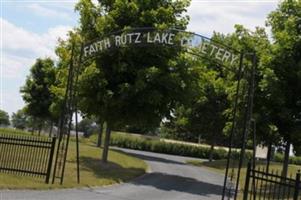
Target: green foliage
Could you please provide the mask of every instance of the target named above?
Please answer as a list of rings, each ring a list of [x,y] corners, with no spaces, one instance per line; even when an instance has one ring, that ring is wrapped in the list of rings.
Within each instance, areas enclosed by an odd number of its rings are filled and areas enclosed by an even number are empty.
[[[185,107],[180,104],[173,112],[174,118],[169,119],[164,128],[175,138],[196,141],[198,136],[205,140],[207,143],[228,145],[227,137],[231,130],[234,106],[236,95],[237,80],[238,74],[237,75],[238,66],[230,66],[224,67],[210,60],[202,59],[198,59],[199,61],[193,63],[193,67],[198,69],[198,85],[199,91],[192,101],[193,103]],[[252,63],[252,55],[254,52],[259,59],[270,50],[270,43],[266,34],[263,28],[258,28],[253,32],[240,25],[236,25],[234,33],[226,35],[219,33],[214,33],[213,40],[234,48],[246,53],[244,59],[244,75],[242,78],[239,93],[237,120],[237,128],[234,145],[241,145],[242,141],[244,114],[246,104],[248,87],[248,81],[250,77],[250,70]],[[256,104],[255,111],[261,116],[267,114],[261,112],[263,105],[261,100],[256,98]],[[260,119],[255,115],[258,121],[262,121],[260,129],[264,127],[269,130],[270,126],[267,125],[267,122]],[[262,136],[266,136],[266,130],[258,131]],[[260,67],[260,70],[265,70],[266,68]],[[259,93],[256,88],[256,95]],[[256,78],[260,81],[260,76]]]
[[[120,147],[146,151],[176,155],[187,156],[201,158],[208,159],[210,155],[210,148],[190,145],[184,144],[169,143],[157,140],[149,139],[117,134],[112,134],[111,141],[111,145]],[[213,152],[213,159],[227,159],[227,151],[223,149],[215,149]],[[234,159],[239,157],[239,153],[234,151],[232,155]],[[251,158],[251,153],[247,153],[246,159]]]
[[[95,120],[89,118],[85,118],[81,120],[78,124],[78,130],[82,132],[83,132],[85,137],[89,137],[92,134],[96,132],[100,131],[100,128],[98,124],[96,124]]]
[[[289,160],[289,164],[301,165],[301,157],[296,157],[295,155],[294,157],[290,157]],[[282,154],[277,153],[277,155],[276,153],[273,159],[273,161],[278,162],[279,162],[283,163],[284,159],[284,155]]]
[[[23,130],[24,129],[28,126],[28,117],[29,117],[24,110],[25,109],[21,109],[19,110],[15,113],[12,114],[12,121],[11,119],[13,127],[19,129]]]
[[[147,48],[142,51],[133,47],[129,47],[107,52],[100,53],[97,59],[86,66],[79,79],[79,94],[80,100],[79,105],[82,112],[99,117],[107,121],[112,127],[121,128],[128,126],[140,127],[144,126],[148,129],[158,127],[161,119],[170,114],[170,110],[174,107],[177,102],[184,102],[193,88],[194,72],[190,70],[190,66],[184,63],[186,58],[184,54],[177,49],[155,46],[152,48]],[[98,4],[94,4],[87,0],[83,0],[78,3],[76,8],[80,14],[80,29],[79,33],[84,41],[88,41],[108,34],[118,30],[125,30],[131,27],[154,27],[159,29],[168,28],[174,28],[185,29],[188,22],[188,18],[182,15],[189,3],[188,1],[122,1],[118,0],[114,1],[102,1]]]
[[[181,139],[191,141],[197,141],[199,135],[209,143],[215,143],[223,141],[223,130],[226,120],[224,113],[229,106],[226,92],[227,88],[226,79],[221,77],[221,74],[214,68],[215,64],[210,62],[204,63],[203,59],[198,59],[201,61],[192,63],[194,68],[198,70],[199,77],[198,78],[198,91],[193,97],[191,103],[185,106],[183,105],[178,105],[173,111],[172,115],[164,125],[162,130],[164,135],[176,139]]]
[[[267,64],[271,66],[272,71],[275,81],[269,83],[266,90],[269,94],[270,100],[270,108],[273,121],[284,140],[293,142],[295,146],[301,145],[301,131],[300,133],[301,121],[301,73],[301,40],[300,36],[301,32],[301,1],[283,1],[276,10],[271,13],[268,18],[268,24],[271,27],[274,40],[274,43],[271,56],[269,60],[267,60]]]
[[[38,118],[42,120],[46,120],[51,119],[51,114],[49,109],[53,99],[53,95],[50,90],[51,86],[54,84],[55,78],[54,62],[49,58],[44,59],[37,59],[35,64],[31,67],[30,74],[27,78],[25,85],[21,88],[20,92],[22,93],[22,97],[26,104],[26,112],[35,118]]]
[[[13,134],[23,135],[27,135],[32,134],[23,130],[8,128],[0,128],[0,133]]]
[[[8,126],[10,124],[9,117],[8,113],[2,110],[0,110],[0,126]]]

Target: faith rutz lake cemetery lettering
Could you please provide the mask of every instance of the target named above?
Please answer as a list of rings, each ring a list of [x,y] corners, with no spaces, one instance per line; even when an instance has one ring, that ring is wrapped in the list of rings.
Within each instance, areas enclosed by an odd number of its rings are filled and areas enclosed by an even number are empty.
[[[193,49],[197,49],[198,53],[210,56],[211,57],[224,63],[232,65],[239,60],[239,56],[223,47],[221,47],[207,39],[200,36],[189,33],[180,34],[169,32],[159,32],[151,31],[149,32],[139,32],[123,33],[119,35],[114,35],[104,38],[99,39],[91,43],[84,45],[83,50],[83,54],[84,58],[95,56],[99,53],[112,48],[124,47],[130,45],[143,45],[158,44],[171,46],[175,46],[177,45],[191,50]],[[183,33],[182,31],[178,33]]]

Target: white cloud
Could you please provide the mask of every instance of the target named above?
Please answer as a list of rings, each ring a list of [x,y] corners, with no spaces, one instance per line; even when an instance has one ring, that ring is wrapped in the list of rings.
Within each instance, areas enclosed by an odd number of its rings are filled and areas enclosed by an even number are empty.
[[[2,63],[3,69],[3,77],[11,79],[22,79],[24,78],[24,74],[27,73],[30,67],[33,63],[33,59],[29,58],[25,58],[20,56],[5,54],[7,53],[3,53],[3,59]]]
[[[4,19],[0,18],[0,23],[2,23],[3,31],[3,46],[0,48],[5,52],[17,56],[24,57],[24,54],[31,57],[44,57],[46,56],[55,57],[54,48],[57,42],[58,38],[66,39],[66,33],[72,28],[68,26],[58,26],[48,29],[48,32],[40,35],[26,30],[21,27],[16,26]],[[23,55],[19,55],[21,51]]]
[[[261,1],[263,2],[255,1],[202,1],[192,1],[191,5],[188,9],[188,13],[190,16],[190,23],[188,27],[189,30],[202,34],[206,36],[211,36],[214,31],[225,33],[230,33],[234,31],[234,24],[241,24],[253,31],[255,27],[259,26],[263,27],[265,25],[265,21],[267,14],[271,11],[275,9],[278,3],[277,1]]]
[[[34,13],[37,15],[47,17],[55,18],[59,18],[63,19],[70,20],[72,19],[70,15],[68,13],[64,12],[61,10],[59,11],[54,9],[48,8],[50,7],[43,6],[37,3],[34,3],[30,4],[26,7],[28,8]]]
[[[54,51],[58,38],[66,39],[67,33],[72,27],[66,26],[58,26],[49,28],[47,32],[43,34],[37,34],[24,29],[15,25],[4,19],[0,18],[0,21],[2,29],[2,36],[1,57],[2,77],[3,89],[2,93],[3,99],[2,105],[3,109],[11,113],[21,108],[24,104],[18,90],[24,83],[26,76],[29,72],[30,67],[34,64],[36,58],[48,56],[49,57],[56,58]]]

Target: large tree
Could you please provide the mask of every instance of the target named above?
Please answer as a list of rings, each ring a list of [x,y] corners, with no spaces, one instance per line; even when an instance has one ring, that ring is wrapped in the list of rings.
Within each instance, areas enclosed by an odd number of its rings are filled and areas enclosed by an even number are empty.
[[[8,126],[10,124],[9,117],[8,113],[2,110],[0,110],[0,126]]]
[[[22,130],[26,128],[28,126],[27,122],[28,120],[28,116],[25,111],[24,109],[21,109],[19,110],[15,113],[12,114],[12,121],[11,119],[13,127],[17,128],[18,129],[22,129]]]
[[[86,67],[80,78],[79,91],[80,107],[83,112],[93,115],[105,120],[107,124],[106,138],[104,147],[103,162],[107,161],[109,139],[110,137],[110,130],[127,125],[131,125],[151,127],[158,126],[162,118],[169,115],[172,108],[174,108],[176,103],[189,99],[190,86],[194,79],[192,77],[193,71],[189,70],[190,66],[184,63],[185,55],[178,49],[156,46],[142,50],[131,47],[100,53],[97,59]],[[99,4],[94,4],[89,0],[81,0],[77,6],[77,9],[80,13],[80,33],[84,41],[88,41],[108,34],[115,31],[127,29],[131,27],[152,27],[160,29],[172,28],[185,29],[188,22],[188,17],[183,15],[190,1],[168,1],[164,0],[154,1],[127,1],[121,0],[99,1]]]
[[[36,122],[39,123],[39,133],[41,129],[43,124],[47,120],[51,120],[51,113],[49,109],[51,104],[53,100],[53,95],[49,88],[54,84],[55,78],[55,74],[54,63],[49,57],[44,59],[37,59],[34,65],[31,67],[29,77],[28,75],[25,84],[20,91],[23,95],[22,96],[26,104],[26,112],[35,119]]]
[[[286,143],[285,156],[285,160],[283,164],[283,176],[287,175],[290,146],[292,144],[296,147],[300,146],[301,140],[300,122],[301,118],[301,36],[301,1],[287,0],[279,4],[278,8],[275,11],[271,12],[268,18],[268,24],[271,28],[274,43],[271,56],[269,60],[267,60],[267,64],[271,66],[274,80],[268,85],[267,89],[272,119],[284,141]]]
[[[177,106],[172,112],[172,116],[165,122],[162,128],[162,134],[171,138],[189,141],[196,141],[201,139],[211,145],[210,162],[212,159],[213,151],[216,144],[221,144],[225,138],[223,132],[226,121],[226,117],[224,114],[225,110],[229,107],[229,101],[228,99],[226,79],[218,69],[216,69],[222,66],[216,67],[218,64],[212,60],[205,60],[201,58],[195,59],[191,58],[190,63],[198,72],[198,80],[197,91],[192,99],[190,104]]]

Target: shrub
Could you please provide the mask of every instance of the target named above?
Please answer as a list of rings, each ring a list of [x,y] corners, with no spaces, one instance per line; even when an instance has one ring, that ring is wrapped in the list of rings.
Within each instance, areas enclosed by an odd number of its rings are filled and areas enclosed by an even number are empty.
[[[153,139],[142,137],[123,134],[113,133],[111,139],[111,145],[120,147],[145,151],[149,151],[159,153],[163,153],[167,154],[176,155],[186,156],[199,158],[208,159],[210,155],[210,148],[208,147],[195,146],[187,144],[173,143],[164,142],[157,139]],[[228,152],[224,149],[215,149],[213,152],[213,160],[227,159]],[[290,157],[289,164],[301,165],[301,157]],[[233,150],[231,155],[231,159],[238,160],[240,156],[240,151]],[[273,161],[278,162],[283,162],[284,158],[282,154],[277,153],[274,157]],[[252,152],[247,151],[245,155],[245,160],[252,160]]]
[[[301,157],[290,157],[289,160],[289,164],[301,165]],[[273,161],[278,162],[283,162],[284,160],[284,155],[279,153],[276,153],[273,159]]]
[[[186,144],[170,143],[157,140],[150,139],[139,137],[130,136],[119,134],[112,134],[111,141],[111,145],[126,148],[154,152],[158,153],[162,153],[176,155],[187,156],[201,158],[208,159],[210,154],[210,148],[206,147],[194,146]],[[227,151],[223,149],[215,149],[213,152],[213,159],[225,159],[227,156]],[[238,157],[239,153],[234,153],[234,157]]]

